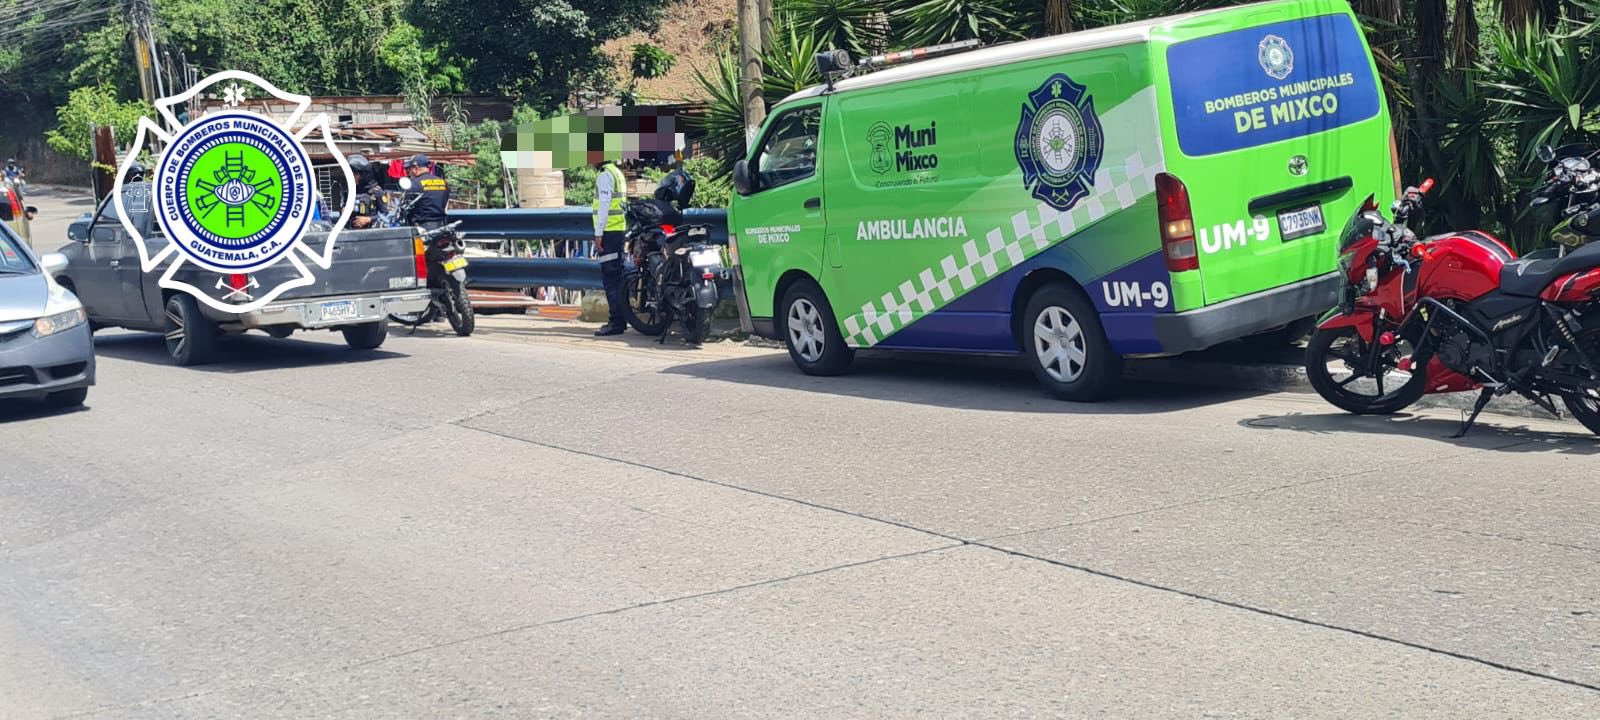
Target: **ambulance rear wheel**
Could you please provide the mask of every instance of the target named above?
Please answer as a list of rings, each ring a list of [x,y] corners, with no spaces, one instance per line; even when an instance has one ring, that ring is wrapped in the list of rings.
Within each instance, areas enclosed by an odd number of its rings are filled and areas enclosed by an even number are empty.
[[[807,375],[828,376],[842,374],[854,360],[854,350],[846,345],[838,327],[832,309],[820,287],[810,280],[800,280],[787,289],[781,304],[781,333],[792,360]]]
[[[1051,284],[1039,288],[1028,301],[1023,318],[1023,353],[1036,377],[1047,390],[1059,399],[1082,402],[1092,402],[1106,398],[1115,392],[1122,373],[1122,358],[1111,347],[1097,313],[1090,302],[1074,288],[1061,284]]]

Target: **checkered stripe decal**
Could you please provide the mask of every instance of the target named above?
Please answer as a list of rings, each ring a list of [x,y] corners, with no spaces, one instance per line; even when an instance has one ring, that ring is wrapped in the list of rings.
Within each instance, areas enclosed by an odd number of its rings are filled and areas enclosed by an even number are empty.
[[[876,301],[870,302],[844,321],[845,342],[852,347],[868,347],[877,344],[916,319],[944,305],[1105,216],[1130,207],[1140,199],[1154,193],[1154,177],[1163,167],[1156,151],[1135,151],[1119,164],[1105,163],[1094,179],[1095,192],[1064,213],[1043,203],[1012,216],[1010,227],[993,228],[984,237],[987,249],[980,249],[979,240],[967,240],[959,254],[946,255],[936,266],[924,269]],[[1146,161],[1145,152],[1157,155]]]

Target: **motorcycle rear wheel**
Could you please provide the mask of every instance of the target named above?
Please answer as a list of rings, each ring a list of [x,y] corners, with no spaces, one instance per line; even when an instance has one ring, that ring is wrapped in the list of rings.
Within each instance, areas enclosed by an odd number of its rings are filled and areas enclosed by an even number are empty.
[[[685,340],[692,344],[699,345],[704,343],[709,338],[711,322],[711,311],[700,307],[696,304],[691,306],[684,323],[685,333]]]
[[[1563,401],[1572,416],[1593,433],[1600,434],[1600,396],[1593,391],[1582,391],[1564,394]]]
[[[1361,339],[1355,329],[1346,327],[1329,330],[1316,330],[1307,346],[1305,369],[1313,388],[1328,402],[1350,413],[1366,415],[1392,414],[1411,406],[1426,393],[1426,368],[1415,368],[1399,383],[1397,362],[1406,355],[1400,348],[1410,344],[1403,339],[1385,354],[1376,378],[1357,368],[1364,368],[1371,350]],[[1335,378],[1329,364],[1341,362],[1349,372],[1348,377]],[[1356,391],[1365,388],[1366,384],[1357,382],[1369,378],[1375,386],[1376,393],[1370,394]]]
[[[470,336],[475,328],[475,315],[468,295],[464,287],[452,277],[446,280],[445,314],[452,329],[458,336]]]

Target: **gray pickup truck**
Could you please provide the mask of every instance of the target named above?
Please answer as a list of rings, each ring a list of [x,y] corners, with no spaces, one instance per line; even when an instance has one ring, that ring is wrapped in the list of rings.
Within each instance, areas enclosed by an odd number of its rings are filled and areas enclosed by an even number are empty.
[[[67,269],[57,275],[57,281],[74,291],[85,306],[93,328],[115,327],[164,332],[169,355],[180,365],[202,364],[213,359],[219,338],[256,329],[282,339],[301,329],[340,330],[350,348],[366,350],[379,347],[386,339],[388,315],[422,312],[429,305],[431,295],[420,277],[415,230],[408,228],[345,230],[338,235],[330,270],[309,266],[315,279],[311,285],[290,289],[262,308],[246,313],[225,312],[209,306],[184,292],[163,288],[158,285],[166,264],[150,273],[142,273],[139,249],[120,221],[115,203],[108,197],[95,213],[85,232],[60,251],[70,259]],[[187,262],[173,278],[189,284],[224,302],[244,303],[300,274],[288,261],[283,261],[250,276],[218,274]],[[134,184],[123,187],[125,205],[133,225],[139,229],[153,257],[168,244],[148,208],[148,185]],[[321,253],[328,235],[313,232],[303,239],[310,248]]]

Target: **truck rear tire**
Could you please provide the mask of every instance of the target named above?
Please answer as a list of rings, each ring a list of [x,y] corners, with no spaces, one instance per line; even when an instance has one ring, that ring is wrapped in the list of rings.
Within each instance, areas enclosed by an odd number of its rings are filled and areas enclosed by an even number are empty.
[[[349,348],[356,350],[372,350],[381,346],[385,341],[388,335],[388,321],[380,321],[344,327],[340,329]]]
[[[784,339],[792,360],[801,371],[809,375],[820,376],[839,375],[846,371],[854,358],[854,350],[846,345],[838,326],[833,310],[821,288],[812,280],[799,280],[787,289],[780,307],[780,334]]]
[[[1095,308],[1077,289],[1060,283],[1039,287],[1028,300],[1023,318],[1023,354],[1039,382],[1058,399],[1081,402],[1093,402],[1112,396],[1120,383],[1123,361],[1109,343]]]
[[[164,306],[164,327],[166,350],[173,361],[180,366],[190,366],[209,363],[215,359],[218,333],[215,323],[203,315],[195,299],[190,295],[179,293],[168,298]]]

